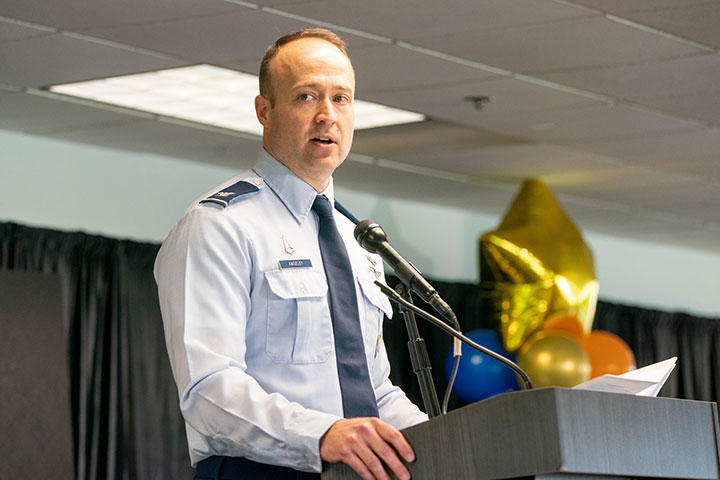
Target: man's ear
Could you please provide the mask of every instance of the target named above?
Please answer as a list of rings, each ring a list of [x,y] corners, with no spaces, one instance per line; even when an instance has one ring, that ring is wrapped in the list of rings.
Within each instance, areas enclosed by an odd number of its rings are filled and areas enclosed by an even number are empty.
[[[270,102],[267,98],[262,95],[257,95],[255,98],[255,109],[258,120],[266,129],[269,125],[269,114],[271,107]]]

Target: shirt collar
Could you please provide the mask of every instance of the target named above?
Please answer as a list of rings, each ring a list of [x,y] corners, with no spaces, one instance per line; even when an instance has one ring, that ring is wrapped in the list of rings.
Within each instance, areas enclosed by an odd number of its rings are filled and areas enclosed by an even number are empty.
[[[278,161],[263,149],[262,149],[253,169],[280,199],[299,223],[304,221],[310,213],[315,198],[318,194],[314,188],[296,175],[284,165]],[[331,176],[328,186],[321,194],[326,196],[334,206],[334,193],[333,180]]]

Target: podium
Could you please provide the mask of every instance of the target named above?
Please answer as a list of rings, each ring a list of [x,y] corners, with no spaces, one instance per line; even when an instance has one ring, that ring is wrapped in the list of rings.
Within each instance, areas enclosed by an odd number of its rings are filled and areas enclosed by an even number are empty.
[[[414,480],[488,480],[533,477],[544,480],[600,480],[629,479],[641,477],[695,479],[718,479],[720,472],[719,462],[720,428],[716,403],[647,397],[557,388],[506,393],[450,412],[402,431],[416,452],[416,462],[407,465]],[[322,480],[354,480],[360,478],[345,464],[332,464],[322,473]]]

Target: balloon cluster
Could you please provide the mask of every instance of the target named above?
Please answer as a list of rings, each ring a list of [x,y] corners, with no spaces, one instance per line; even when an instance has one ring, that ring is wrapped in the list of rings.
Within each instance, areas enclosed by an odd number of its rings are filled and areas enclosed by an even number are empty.
[[[595,330],[586,334],[577,318],[570,315],[560,315],[549,319],[542,325],[541,329],[529,337],[517,352],[517,364],[526,371],[536,387],[551,386],[572,387],[589,379],[606,374],[621,374],[635,369],[635,361],[633,353],[624,341],[610,332]]]
[[[591,331],[599,287],[595,274],[592,254],[578,230],[547,187],[539,180],[532,179],[524,182],[498,229],[481,235],[479,244],[480,254],[481,290],[491,306],[491,312],[498,324],[499,338],[493,331],[480,331],[478,342],[496,352],[516,358],[516,362],[527,372],[536,387],[551,386],[571,387],[605,373],[620,374],[636,368],[632,352],[624,341],[609,332]],[[496,373],[489,360],[469,352],[469,358],[462,358],[454,392],[469,403],[517,387],[509,385],[508,375],[515,377],[511,370]]]

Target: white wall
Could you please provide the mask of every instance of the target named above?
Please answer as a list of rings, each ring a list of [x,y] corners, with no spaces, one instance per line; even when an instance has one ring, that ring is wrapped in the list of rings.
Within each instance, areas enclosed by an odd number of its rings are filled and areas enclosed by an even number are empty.
[[[151,155],[144,155],[25,135],[0,130],[0,220],[64,230],[79,230],[113,237],[155,242],[159,243],[192,200],[238,172],[232,169]],[[671,311],[678,310],[705,316],[720,317],[720,256],[681,248],[636,242],[585,232],[586,240],[593,250],[600,287],[600,298],[621,303]],[[383,225],[393,246],[428,276],[440,280],[476,282],[478,277],[477,239],[480,234],[498,226],[499,217],[439,206],[370,195],[337,187],[336,196],[359,218],[370,218]]]

